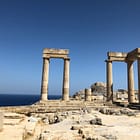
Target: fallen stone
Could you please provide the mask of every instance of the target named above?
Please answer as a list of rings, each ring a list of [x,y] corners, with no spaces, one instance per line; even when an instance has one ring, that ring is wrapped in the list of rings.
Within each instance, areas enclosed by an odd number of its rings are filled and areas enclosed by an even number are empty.
[[[111,115],[114,113],[114,112],[115,111],[108,108],[102,108],[98,111],[102,113],[102,114]]]
[[[128,114],[128,110],[124,109],[121,109],[120,112],[122,114],[126,114],[124,115]]]
[[[135,113],[130,111],[130,112],[127,113],[128,116],[136,116],[136,114]]]
[[[58,123],[64,120],[65,117],[61,115],[51,114],[48,115],[48,120],[47,120],[49,123],[50,124]]]
[[[93,128],[81,128],[80,130],[79,128],[79,133],[82,137],[82,139],[89,140],[96,140],[95,137],[96,136],[95,132]],[[97,138],[97,140],[98,140],[98,139]]]
[[[117,137],[112,135],[104,135],[102,136],[108,140],[117,140]]]
[[[93,125],[102,125],[102,121],[101,118],[96,118],[91,120],[90,119],[90,124]]]

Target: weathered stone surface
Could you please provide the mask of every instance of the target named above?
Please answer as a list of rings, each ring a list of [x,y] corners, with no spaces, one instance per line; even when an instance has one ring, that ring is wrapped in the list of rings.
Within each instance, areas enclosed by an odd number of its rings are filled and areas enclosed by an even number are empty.
[[[45,118],[43,118],[44,122],[51,124],[58,123],[64,120],[65,116],[64,116],[60,114],[57,114],[52,113],[48,114],[49,115]]]
[[[119,99],[123,101],[126,100],[128,100],[128,92],[127,91],[122,89],[118,89],[118,91],[116,91],[116,99]]]
[[[88,88],[84,89],[86,90],[81,90],[75,93],[73,96],[74,99],[79,100],[94,101],[103,101],[103,96],[107,95],[106,94],[106,83],[101,82],[97,82],[95,83],[90,86],[91,88],[86,89]],[[90,92],[91,89],[91,94]]]
[[[64,54],[66,54],[66,56],[69,52],[69,50],[65,49],[61,49],[49,48],[45,48],[43,51],[43,53],[50,54],[61,54],[59,55]]]
[[[131,111],[127,109],[121,109],[120,112],[121,114],[131,116],[135,116],[136,115],[135,112]]]
[[[95,125],[102,125],[102,121],[101,118],[96,118],[91,120],[90,119],[90,124]]]
[[[82,139],[89,140],[94,140],[96,136],[95,132],[93,128],[83,128],[79,129],[78,133],[79,131],[79,133],[82,137]]]
[[[139,73],[140,69],[140,48],[137,48],[132,51],[127,53],[117,52],[109,52],[107,53],[108,59],[107,61],[106,59],[107,65],[107,101],[111,102],[112,100],[113,102],[113,83],[112,79],[113,81],[112,72],[113,72],[112,69],[112,62],[115,61],[119,61],[126,62],[127,64],[127,77],[128,81],[127,79],[128,87],[128,101],[130,104],[138,102],[139,103],[140,103],[140,99],[139,97],[137,102],[136,97],[134,90],[135,92],[134,85],[134,79],[133,64],[136,59],[138,63],[137,67],[138,65],[138,86],[139,84],[140,85],[140,72]],[[140,95],[140,86],[139,85],[138,94],[139,93]]]
[[[92,93],[91,94],[91,89],[85,89],[85,101],[91,101],[91,97]]]
[[[106,94],[106,83],[101,82],[97,82],[91,85],[91,89],[93,93],[93,95],[102,95]]]
[[[131,111],[127,109],[118,109],[120,110],[116,109],[106,108],[102,108],[98,110],[100,111],[99,112],[103,113],[101,114],[112,115],[125,115],[130,116],[134,116],[137,114],[133,111]]]
[[[73,95],[73,99],[74,98],[77,100],[81,100],[85,99],[85,90],[81,90],[77,92]]]
[[[103,137],[107,140],[117,140],[117,137],[112,135],[103,135]]]
[[[113,109],[107,108],[102,108],[98,111],[100,112],[107,115],[111,115],[116,113],[117,112]]]
[[[23,140],[25,139],[26,140],[26,139],[31,137],[34,136],[35,132],[35,130],[37,123],[37,119],[32,117],[30,118],[29,119],[24,129],[23,136]]]
[[[49,69],[49,64],[50,58],[62,58],[64,61],[64,66],[63,81],[63,92],[62,99],[66,101],[70,100],[69,99],[69,68],[70,58],[68,56],[69,52],[68,50],[60,49],[55,49],[45,48],[43,51],[43,64],[42,77],[41,92],[41,100],[43,101],[47,101],[48,99],[48,85]]]

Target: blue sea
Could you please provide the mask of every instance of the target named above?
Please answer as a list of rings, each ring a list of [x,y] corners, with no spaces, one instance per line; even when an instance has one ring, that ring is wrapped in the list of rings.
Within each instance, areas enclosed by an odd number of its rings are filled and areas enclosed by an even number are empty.
[[[0,94],[0,106],[13,106],[26,105],[30,105],[40,100],[40,95],[25,95],[11,94]],[[54,99],[52,100],[59,99],[61,98],[61,95],[50,95],[49,94],[48,99]]]

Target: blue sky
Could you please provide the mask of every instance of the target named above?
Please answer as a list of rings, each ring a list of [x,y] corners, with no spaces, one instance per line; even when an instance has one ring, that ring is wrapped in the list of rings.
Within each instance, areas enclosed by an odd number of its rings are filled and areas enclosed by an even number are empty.
[[[34,94],[40,94],[40,90],[42,71],[42,52],[43,48],[54,48],[69,49],[71,61],[70,76],[70,91],[73,93],[81,89],[87,88],[93,83],[97,81],[106,81],[106,66],[104,61],[107,57],[107,51],[128,52],[136,48],[140,47],[140,0],[60,0],[11,0],[1,0],[0,3],[0,93]],[[51,59],[50,66],[49,89],[49,94],[61,94],[63,70],[63,60]],[[126,64],[122,63],[113,63],[114,89],[121,88],[127,88],[126,72]],[[135,65],[135,86],[137,89],[137,73],[136,62]]]

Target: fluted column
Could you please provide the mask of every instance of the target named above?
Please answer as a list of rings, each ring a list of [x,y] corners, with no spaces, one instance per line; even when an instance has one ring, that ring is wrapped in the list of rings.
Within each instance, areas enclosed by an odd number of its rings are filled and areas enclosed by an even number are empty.
[[[71,59],[68,58],[64,59],[64,66],[63,79],[63,94],[62,99],[66,101],[70,100],[69,99],[69,70],[70,60]]]
[[[139,104],[140,102],[140,59],[139,57],[137,61],[138,63],[138,94]]]
[[[112,75],[112,61],[107,60],[106,62],[107,66],[106,65],[107,69],[106,72],[107,70],[107,101],[112,101],[113,99],[113,82],[112,78],[113,80]]]
[[[135,98],[134,87],[134,78],[133,65],[133,61],[128,61],[127,64],[127,71],[128,77],[127,75],[128,79],[128,102],[130,103],[134,103],[135,102]]]
[[[48,99],[48,79],[49,75],[48,77],[49,71],[49,58],[43,58],[43,65],[42,78],[41,92],[41,100],[43,100],[44,101]]]

